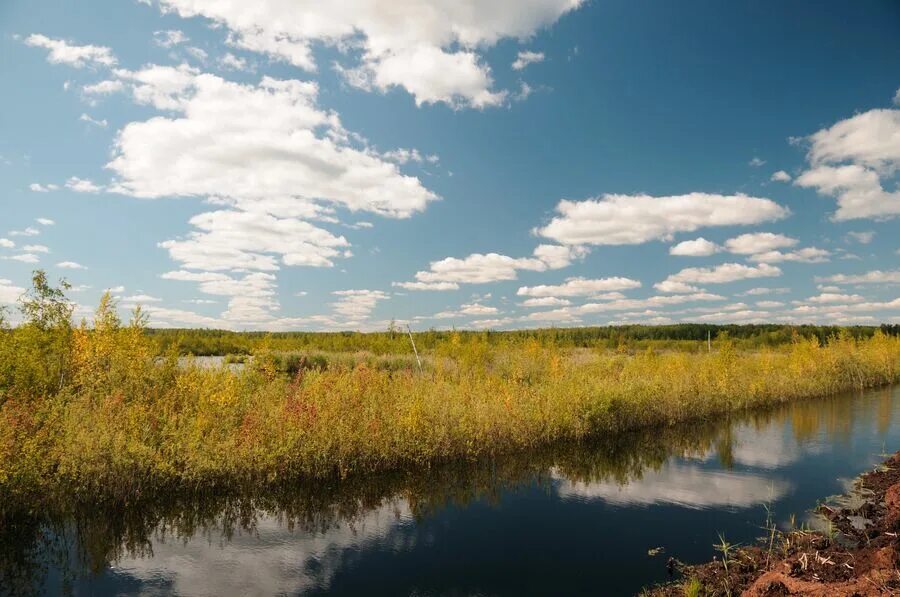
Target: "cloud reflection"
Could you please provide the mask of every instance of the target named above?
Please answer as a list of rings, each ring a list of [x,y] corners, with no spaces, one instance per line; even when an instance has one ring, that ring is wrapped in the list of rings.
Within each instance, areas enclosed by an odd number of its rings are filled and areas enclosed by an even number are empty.
[[[612,482],[589,483],[568,480],[554,471],[553,476],[557,480],[556,492],[563,500],[601,500],[615,505],[628,506],[648,506],[660,504],[672,504],[694,509],[703,509],[717,507],[744,508],[776,500],[791,490],[792,484],[787,481],[757,474],[717,470],[708,470],[700,466],[676,462],[668,462],[657,471],[647,470],[641,478],[622,485]]]
[[[372,544],[386,541],[398,543],[387,547],[399,551],[411,549],[410,541],[415,541],[415,534],[391,533],[397,527],[414,524],[410,508],[404,500],[386,502],[352,523],[345,523],[324,533],[291,532],[277,517],[260,518],[255,533],[239,533],[226,540],[218,530],[205,534],[196,534],[188,540],[170,539],[166,542],[154,541],[152,558],[124,558],[112,567],[112,573],[142,582],[141,594],[252,595],[293,594],[315,588],[327,588],[344,562],[347,550],[361,550]]]

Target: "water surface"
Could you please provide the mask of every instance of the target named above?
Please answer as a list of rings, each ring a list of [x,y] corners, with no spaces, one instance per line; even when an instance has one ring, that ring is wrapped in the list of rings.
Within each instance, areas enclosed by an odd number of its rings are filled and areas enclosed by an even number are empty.
[[[900,407],[900,387],[802,403],[714,422],[630,435],[616,440],[569,445],[477,463],[441,467],[425,473],[389,475],[337,485],[296,486],[263,495],[213,496],[147,504],[126,511],[41,513],[0,533],[0,581],[10,590],[48,594],[221,595],[522,595],[633,594],[648,584],[668,580],[664,562],[670,554],[688,563],[711,559],[719,532],[731,543],[750,543],[761,534],[768,506],[783,526],[793,514],[801,522],[822,498],[845,491],[853,477],[881,462],[884,453],[900,449],[900,428],[892,424]],[[647,550],[659,547],[666,553],[652,558]]]

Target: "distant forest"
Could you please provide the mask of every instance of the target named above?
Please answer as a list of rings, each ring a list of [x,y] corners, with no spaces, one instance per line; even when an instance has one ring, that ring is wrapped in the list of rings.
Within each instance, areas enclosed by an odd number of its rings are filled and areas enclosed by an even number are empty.
[[[640,347],[646,344],[661,348],[689,348],[707,340],[708,335],[714,340],[725,334],[745,348],[774,347],[788,343],[798,337],[807,338],[816,337],[822,342],[843,330],[856,338],[869,338],[879,329],[887,335],[900,336],[900,325],[862,326],[847,327],[803,325],[797,326],[772,324],[718,325],[686,323],[660,326],[633,325],[563,328],[548,328],[512,331],[477,331],[427,330],[413,333],[417,347],[421,350],[431,350],[455,337],[462,342],[475,338],[496,345],[517,345],[533,339],[546,346],[594,348]],[[319,351],[342,352],[368,351],[377,354],[405,353],[410,351],[410,343],[405,329],[393,327],[385,332],[240,332],[204,329],[148,329],[147,333],[165,350],[174,347],[183,354],[202,356],[237,354],[249,354],[262,347],[277,351]]]

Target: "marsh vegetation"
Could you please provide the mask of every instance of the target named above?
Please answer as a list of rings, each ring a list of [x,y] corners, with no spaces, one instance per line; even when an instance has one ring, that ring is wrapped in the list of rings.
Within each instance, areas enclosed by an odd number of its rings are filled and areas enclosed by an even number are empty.
[[[73,325],[64,286],[55,288],[37,271],[32,290],[21,300],[22,324],[3,328],[0,346],[0,492],[6,500],[59,492],[95,499],[122,499],[167,488],[211,489],[237,483],[300,478],[333,479],[362,474],[430,466],[443,461],[468,460],[565,441],[611,436],[643,427],[665,427],[690,419],[706,419],[729,412],[894,383],[900,376],[900,339],[871,328],[859,334],[835,329],[826,338],[793,330],[787,342],[772,346],[718,333],[709,351],[705,342],[642,341],[635,347],[622,334],[613,349],[604,342],[589,348],[549,339],[566,333],[423,333],[424,368],[419,372],[406,337],[394,331],[373,335],[367,351],[364,334],[353,334],[353,350],[335,350],[334,335],[323,336],[322,347],[287,351],[272,348],[273,339],[260,336],[243,368],[203,367],[182,358],[177,342],[159,343],[160,334],[146,330],[147,319],[138,309],[127,324],[120,321],[113,299],[104,296],[92,320]],[[394,352],[381,350],[386,341]]]

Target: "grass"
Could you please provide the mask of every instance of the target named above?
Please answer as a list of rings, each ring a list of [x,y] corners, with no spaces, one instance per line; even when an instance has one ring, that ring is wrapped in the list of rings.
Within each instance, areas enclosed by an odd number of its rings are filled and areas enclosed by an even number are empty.
[[[108,296],[102,301],[92,325],[70,326],[61,297],[42,295],[38,284],[29,300],[44,300],[35,317],[17,328],[1,330],[0,355],[0,497],[32,496],[60,490],[77,496],[125,498],[160,487],[207,488],[244,481],[269,482],[301,477],[322,479],[408,468],[527,449],[559,441],[612,436],[635,429],[713,417],[729,412],[893,383],[900,379],[900,339],[877,332],[867,339],[839,333],[824,343],[803,337],[773,349],[741,350],[721,335],[711,353],[562,348],[530,338],[498,344],[480,335],[451,334],[428,352],[421,375],[411,354],[390,355],[277,352],[261,345],[243,369],[210,368],[182,362],[175,347],[162,354],[144,329],[145,322],[139,311],[128,326],[119,322]]]

